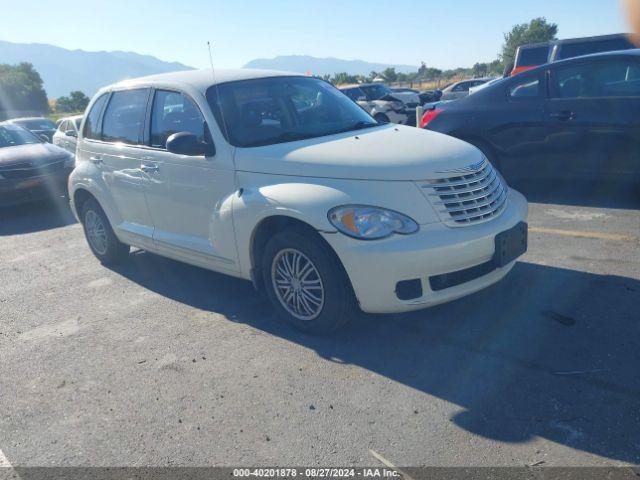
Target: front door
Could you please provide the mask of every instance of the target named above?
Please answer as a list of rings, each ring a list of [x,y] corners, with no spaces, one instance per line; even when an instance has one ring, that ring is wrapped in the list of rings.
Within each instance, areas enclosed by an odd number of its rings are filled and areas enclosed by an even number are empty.
[[[159,251],[168,256],[194,264],[232,271],[237,270],[237,261],[234,243],[227,240],[234,237],[232,231],[216,231],[215,225],[218,216],[223,214],[224,204],[235,191],[235,173],[227,151],[221,148],[214,157],[178,155],[166,151],[166,141],[173,133],[186,132],[194,134],[202,141],[212,142],[210,132],[196,103],[184,93],[166,90],[155,90],[152,106],[147,154],[142,163],[146,196],[155,228],[154,239]],[[224,222],[228,229],[232,222]]]
[[[553,68],[550,77],[550,98],[544,110],[549,132],[548,143],[553,152],[559,176],[593,179],[631,179],[640,174],[640,90],[640,62],[637,57],[624,55],[583,61]]]

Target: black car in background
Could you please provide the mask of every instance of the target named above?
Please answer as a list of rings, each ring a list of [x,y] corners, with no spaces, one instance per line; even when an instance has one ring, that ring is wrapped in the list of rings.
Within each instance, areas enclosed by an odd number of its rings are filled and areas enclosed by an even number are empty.
[[[57,127],[55,123],[49,119],[42,117],[26,117],[22,118],[16,118],[7,120],[8,123],[20,126],[30,131],[40,137],[47,140],[50,144],[52,142],[53,136],[57,129]]]
[[[640,49],[620,52],[597,54],[551,63],[502,80],[459,101],[438,104],[426,112],[420,122],[420,127],[451,135],[469,142],[480,148],[508,180],[544,178],[622,179],[640,183]]]
[[[590,54],[631,49],[637,48],[630,39],[628,34],[613,34],[607,35],[558,40],[547,42],[520,46],[516,51],[513,69],[509,69],[505,76],[514,75],[543,64]]]
[[[54,145],[47,143],[29,131],[17,125],[6,123],[0,123],[0,207],[17,204],[47,197],[58,197],[66,193],[68,177],[74,166],[74,155]]]

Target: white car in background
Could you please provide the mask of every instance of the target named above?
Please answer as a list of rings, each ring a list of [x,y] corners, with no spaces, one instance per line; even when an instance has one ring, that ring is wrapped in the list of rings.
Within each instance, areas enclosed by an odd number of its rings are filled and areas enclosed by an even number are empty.
[[[185,71],[126,81],[100,90],[90,103],[78,141],[77,164],[69,180],[71,205],[82,224],[90,249],[106,265],[127,259],[130,245],[174,259],[248,280],[265,290],[275,309],[286,321],[307,332],[328,332],[349,321],[358,307],[367,312],[403,312],[440,304],[472,293],[503,279],[526,248],[527,202],[521,194],[509,188],[478,149],[452,137],[402,125],[381,124],[327,82],[311,77],[244,69],[232,71],[216,71],[217,84],[212,80],[211,71]]]
[[[83,116],[81,115],[75,115],[77,116],[66,117],[59,120],[57,129],[53,135],[52,143],[66,150],[75,155],[77,144],[77,140]]]
[[[482,85],[493,79],[491,76],[486,78],[480,78],[460,81],[452,84],[442,90],[442,95],[440,100],[454,100],[468,96],[471,88]]]
[[[342,92],[363,108],[380,123],[394,123],[413,126],[416,126],[416,108],[420,103],[420,99],[418,94],[410,92],[395,92],[385,85],[380,83],[370,83],[368,84],[346,85],[338,87]]]
[[[469,95],[471,95],[489,86],[494,84],[499,81],[503,79],[503,77],[496,77],[486,82],[476,86],[472,87],[469,88]]]

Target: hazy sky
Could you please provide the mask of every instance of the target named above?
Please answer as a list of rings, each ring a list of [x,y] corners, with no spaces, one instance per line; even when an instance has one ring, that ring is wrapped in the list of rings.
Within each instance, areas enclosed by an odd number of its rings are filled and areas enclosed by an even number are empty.
[[[213,41],[215,64],[222,68],[240,67],[251,59],[297,54],[415,65],[424,60],[429,66],[444,68],[471,65],[477,61],[489,61],[495,58],[506,32],[514,25],[541,15],[558,24],[560,38],[622,32],[628,30],[621,11],[619,0],[406,0],[402,1],[376,0],[319,1],[305,0],[84,0],[77,2],[35,0],[28,2],[10,2],[11,7],[2,9],[0,41],[48,43],[70,49],[97,50],[124,50],[153,55],[164,60],[177,61],[196,67],[207,67],[206,40]]]

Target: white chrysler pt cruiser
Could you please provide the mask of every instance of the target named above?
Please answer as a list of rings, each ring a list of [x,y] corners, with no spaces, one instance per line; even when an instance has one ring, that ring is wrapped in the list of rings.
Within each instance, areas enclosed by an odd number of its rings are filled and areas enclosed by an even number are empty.
[[[126,259],[132,246],[201,267],[253,281],[256,287],[264,289],[280,315],[297,327],[310,332],[326,332],[341,326],[357,308],[376,313],[410,311],[453,300],[491,285],[506,275],[527,246],[527,203],[523,196],[510,188],[478,149],[451,137],[411,127],[380,123],[332,86],[321,79],[276,72],[241,70],[233,71],[189,71],[128,80],[100,90],[89,105],[79,134],[76,166],[68,182],[72,208],[82,224],[91,250],[106,265]]]

